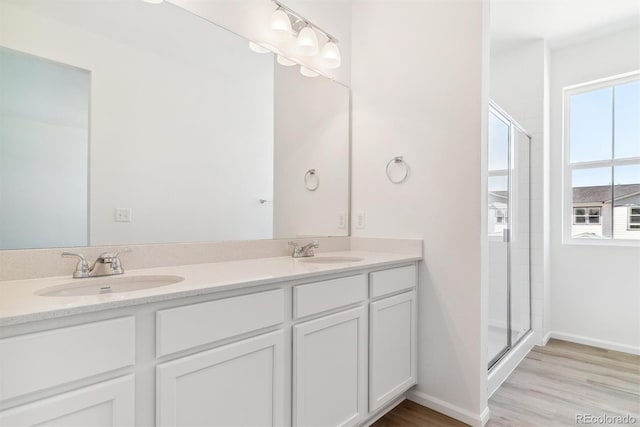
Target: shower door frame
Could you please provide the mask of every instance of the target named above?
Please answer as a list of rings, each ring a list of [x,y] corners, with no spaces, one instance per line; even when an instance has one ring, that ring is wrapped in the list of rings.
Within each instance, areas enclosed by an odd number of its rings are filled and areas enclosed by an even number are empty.
[[[532,138],[528,131],[494,101],[489,99],[489,114],[493,114],[500,120],[509,126],[508,157],[508,167],[507,171],[508,187],[508,195],[509,199],[508,203],[507,242],[507,318],[507,345],[495,356],[489,360],[488,367],[489,372],[495,366],[519,343],[532,332],[531,269],[531,157],[531,148]],[[511,300],[511,288],[512,284],[511,277],[511,221],[513,220],[512,195],[512,152],[515,146],[515,133],[516,129],[518,130],[528,138],[528,177],[527,181],[529,197],[528,210],[528,292],[529,318],[529,329],[513,343],[512,336],[511,313],[512,309]]]

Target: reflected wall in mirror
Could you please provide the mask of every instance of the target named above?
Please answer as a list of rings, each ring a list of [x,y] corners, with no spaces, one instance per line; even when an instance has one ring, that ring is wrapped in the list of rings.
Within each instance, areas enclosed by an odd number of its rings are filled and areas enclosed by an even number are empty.
[[[141,1],[79,0],[0,0],[0,103],[2,124],[0,146],[0,249],[237,240],[342,235],[348,235],[349,155],[349,89],[324,78],[310,79],[277,64],[272,54],[256,54],[248,49],[246,40],[168,2],[153,5]],[[309,169],[317,169],[321,184],[316,192],[304,190],[304,173]],[[16,125],[17,120],[29,120],[28,127]]]
[[[0,249],[45,246],[82,246],[88,243],[88,196],[89,80],[89,72],[5,49],[0,49],[0,170]]]

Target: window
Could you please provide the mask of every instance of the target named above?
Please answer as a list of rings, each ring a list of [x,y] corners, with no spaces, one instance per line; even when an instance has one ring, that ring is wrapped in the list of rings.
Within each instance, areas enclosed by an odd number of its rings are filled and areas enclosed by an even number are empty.
[[[600,214],[601,212],[600,207],[582,207],[573,209],[574,215],[574,219],[573,224],[600,224]]]
[[[564,89],[564,165],[565,169],[564,212],[565,239],[640,239],[640,185],[640,71],[629,74]]]
[[[631,230],[636,230],[640,231],[640,207],[629,207],[628,229]]]

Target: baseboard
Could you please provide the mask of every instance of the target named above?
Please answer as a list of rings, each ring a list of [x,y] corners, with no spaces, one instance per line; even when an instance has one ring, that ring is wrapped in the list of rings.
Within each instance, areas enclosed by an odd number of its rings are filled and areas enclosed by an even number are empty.
[[[640,347],[592,338],[578,335],[555,331],[550,332],[550,338],[562,340],[595,347],[627,353],[636,355],[640,355]]]
[[[389,412],[405,400],[407,399],[403,394],[386,405],[382,408],[381,408],[373,414],[362,423],[361,427],[368,427],[370,426]]]
[[[490,410],[488,406],[487,406],[482,413],[480,417],[481,421],[481,427],[484,427],[488,422],[490,418]]]
[[[551,337],[552,332],[550,330],[550,332],[543,336],[541,344],[542,346],[546,346]]]
[[[439,412],[474,427],[484,427],[488,420],[490,415],[488,406],[483,410],[481,414],[476,414],[465,409],[419,391],[412,390],[406,393],[407,399],[438,412]]]
[[[487,387],[488,391],[488,396],[491,397],[495,392],[517,367],[534,346],[534,332],[529,332],[520,342],[489,371]]]

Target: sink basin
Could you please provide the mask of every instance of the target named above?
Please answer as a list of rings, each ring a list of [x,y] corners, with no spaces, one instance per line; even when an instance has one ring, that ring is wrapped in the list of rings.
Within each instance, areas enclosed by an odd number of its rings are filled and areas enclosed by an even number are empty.
[[[329,264],[344,263],[348,263],[361,261],[364,259],[359,257],[337,256],[328,256],[326,257],[312,257],[300,259],[299,262],[305,263],[318,264]]]
[[[80,279],[67,283],[61,285],[53,286],[36,291],[36,295],[43,296],[63,297],[66,296],[82,296],[129,292],[165,286],[181,282],[185,278],[178,276],[138,276],[124,277],[120,276],[118,277],[104,277]]]

